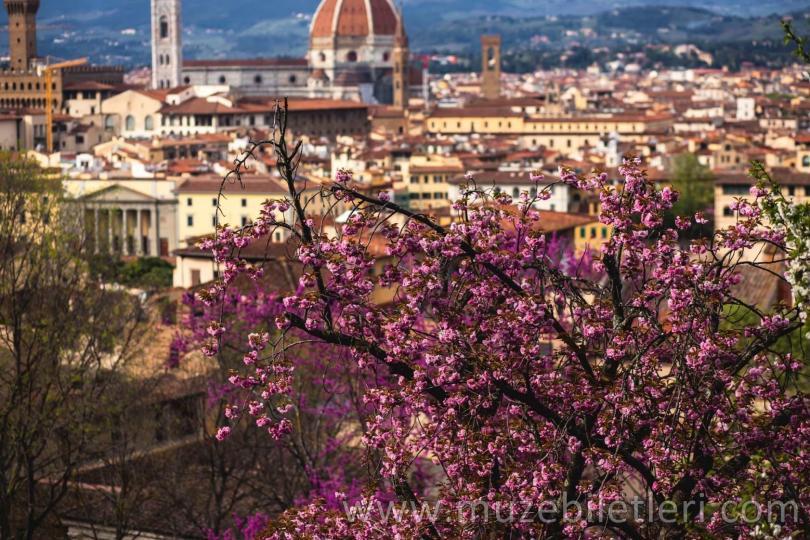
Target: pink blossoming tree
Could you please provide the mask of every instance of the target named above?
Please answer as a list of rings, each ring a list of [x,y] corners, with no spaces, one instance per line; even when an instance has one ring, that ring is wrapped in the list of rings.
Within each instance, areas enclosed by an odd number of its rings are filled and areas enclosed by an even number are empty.
[[[271,538],[669,538],[810,537],[810,401],[801,384],[806,342],[784,350],[784,338],[800,334],[802,306],[789,300],[765,311],[734,294],[742,271],[754,270],[782,280],[773,259],[786,258],[784,229],[770,224],[762,214],[775,192],[765,184],[737,204],[738,222],[708,239],[685,242],[680,235],[703,216],[682,216],[673,229],[662,223],[679,194],[650,182],[637,159],[626,160],[617,179],[598,172],[583,178],[561,169],[559,181],[599,197],[602,222],[613,229],[589,273],[559,266],[528,192],[516,199],[471,185],[452,207],[459,220],[447,227],[391,201],[354,190],[349,172],[341,171],[321,195],[349,205],[353,212],[338,235],[325,236],[308,216],[303,181],[295,174],[301,146],[288,147],[284,109],[280,105],[278,134],[257,144],[273,147],[289,193],[286,200],[270,202],[252,224],[237,230],[223,226],[207,244],[223,268],[223,278],[200,296],[210,306],[222,305],[239,275],[259,280],[260,272],[240,258],[240,248],[283,228],[303,269],[298,292],[284,298],[272,330],[262,327],[245,339],[249,350],[244,366],[230,381],[256,405],[232,410],[231,422],[245,415],[277,438],[294,436],[291,381],[305,363],[288,352],[298,342],[316,341],[337,362],[376,380],[363,386],[362,404],[370,411],[354,444],[373,470],[362,493],[334,486],[338,506],[317,497],[273,519],[262,535]],[[384,242],[390,263],[379,273],[368,247],[372,239]],[[215,320],[210,326],[209,353],[216,354],[225,328]],[[394,289],[394,301],[379,305],[371,297],[380,288]],[[767,511],[776,501],[785,509],[779,516]],[[766,261],[754,256],[764,249],[774,255]],[[549,188],[539,184],[537,198],[548,196]],[[228,181],[241,181],[239,164]]]

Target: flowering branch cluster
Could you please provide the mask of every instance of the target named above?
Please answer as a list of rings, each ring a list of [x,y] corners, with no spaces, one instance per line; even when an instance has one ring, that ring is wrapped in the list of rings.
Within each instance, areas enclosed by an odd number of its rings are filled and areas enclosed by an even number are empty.
[[[260,331],[248,337],[247,373],[233,376],[232,383],[253,395],[263,427],[278,438],[291,432],[284,403],[292,374],[300,367],[286,355],[290,340],[303,335],[334,351],[344,351],[354,368],[382,380],[364,387],[362,402],[370,412],[356,443],[367,451],[377,489],[384,483],[396,500],[416,507],[427,500],[449,510],[426,519],[412,512],[393,523],[377,511],[358,521],[316,500],[273,520],[265,536],[272,538],[473,538],[489,536],[675,538],[809,533],[810,402],[797,383],[802,361],[774,346],[802,325],[799,307],[779,306],[767,313],[734,294],[743,268],[768,269],[745,254],[762,244],[795,254],[782,232],[765,222],[761,202],[739,202],[739,223],[708,240],[683,241],[679,234],[701,215],[680,218],[676,229],[665,228],[662,218],[679,196],[669,188],[657,189],[635,158],[625,162],[615,183],[603,173],[583,177],[561,169],[560,181],[600,197],[601,221],[614,231],[586,273],[576,265],[562,266],[528,193],[515,202],[508,196],[471,188],[452,206],[459,219],[447,228],[408,208],[353,190],[349,173],[341,172],[324,193],[351,207],[350,218],[337,236],[318,233],[306,213],[293,158],[282,137],[273,143],[289,193],[284,205],[291,213],[267,212],[267,227],[288,227],[301,267],[298,291],[286,297],[277,319],[278,339]],[[535,511],[566,499],[589,507],[599,501],[643,501],[653,516],[665,505],[675,505],[682,520],[629,522],[601,514],[571,521],[562,504],[545,513]],[[713,509],[731,500],[739,506],[750,500],[793,502],[798,512],[783,519],[727,524]],[[221,231],[210,246],[228,269],[255,279],[257,272],[239,258],[240,243],[263,241],[257,230]],[[462,520],[451,509],[471,507],[482,500],[490,506],[534,510],[535,519],[505,522],[468,513]],[[380,489],[353,497],[336,490],[348,509],[368,504]],[[205,293],[214,305],[224,296],[228,277]],[[428,489],[420,489],[413,474],[416,469],[428,471]],[[374,301],[378,291],[390,292],[386,303]],[[213,323],[208,331],[217,338],[222,328]],[[741,322],[740,310],[757,316]]]
[[[752,196],[762,199],[762,207],[772,226],[784,236],[786,249],[789,255],[787,269],[785,276],[792,289],[794,301],[798,307],[801,320],[807,322],[810,311],[810,204],[797,204],[785,197],[779,185],[769,176],[760,163],[755,162],[751,173],[759,182],[752,190]],[[806,337],[810,340],[810,332]]]

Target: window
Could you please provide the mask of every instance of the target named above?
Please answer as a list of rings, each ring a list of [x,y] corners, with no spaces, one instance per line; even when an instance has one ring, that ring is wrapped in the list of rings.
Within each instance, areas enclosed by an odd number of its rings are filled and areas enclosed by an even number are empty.
[[[193,215],[188,215],[187,218],[187,226],[193,226],[194,224]]]
[[[165,15],[160,17],[159,22],[159,34],[161,39],[165,39],[168,38],[169,32],[168,18]]]
[[[734,213],[729,206],[725,206],[723,209],[723,215],[729,217],[733,216],[735,214]]]
[[[226,84],[226,77],[223,75],[222,74],[219,78],[219,84]]]
[[[358,56],[356,51],[349,51],[346,56],[346,60],[349,62],[357,62],[358,60]]]
[[[187,206],[192,206],[193,202],[192,203],[192,198],[188,197],[190,198],[187,198]]]
[[[724,195],[745,195],[749,194],[750,186],[746,184],[742,184],[738,185],[722,185],[722,191]]]
[[[414,175],[411,175],[410,179],[410,183],[414,184],[418,183],[418,176]]]
[[[189,76],[185,76],[183,79],[184,84],[190,84],[191,81]]]
[[[217,226],[217,216],[216,213],[213,217],[212,215],[212,226],[215,227]]]
[[[518,198],[520,194],[519,188],[518,187],[514,187],[512,191],[512,194],[513,198]]]
[[[583,227],[581,227],[580,230],[580,236],[581,238],[585,238],[586,236],[586,229]]]
[[[326,60],[326,56],[324,52],[320,52],[322,53],[319,53],[319,61],[321,62],[325,62]]]
[[[802,166],[805,167],[810,167],[810,154],[806,155],[804,155],[802,159]]]
[[[217,206],[217,198],[212,198],[212,206],[215,207]]]
[[[128,131],[134,131],[135,129],[135,118],[131,115],[127,115],[125,121],[125,129]]]
[[[384,62],[388,62],[390,58],[390,54],[388,51],[384,51],[382,55],[382,58]]]
[[[288,82],[291,84],[295,84],[297,81],[297,76],[294,74],[293,74],[288,77]]]
[[[150,131],[154,129],[153,119],[151,115],[147,115],[144,120],[144,129],[148,131]]]
[[[246,216],[242,216],[241,219],[241,226],[244,227],[248,224],[248,219]]]
[[[608,238],[607,237],[607,227],[602,227],[601,230],[601,237],[604,239]]]
[[[788,195],[792,197],[793,196],[795,196],[796,192],[796,186],[790,185],[792,186],[788,186]]]
[[[191,274],[191,284],[192,286],[196,286],[200,284],[201,282],[200,270],[196,269],[192,269],[190,272]]]

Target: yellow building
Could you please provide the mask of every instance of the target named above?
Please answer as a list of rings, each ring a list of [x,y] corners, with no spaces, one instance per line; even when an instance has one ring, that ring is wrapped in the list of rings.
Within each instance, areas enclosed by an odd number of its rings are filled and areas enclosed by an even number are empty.
[[[600,207],[598,201],[593,200],[588,203],[588,215],[593,216],[593,221],[578,226],[574,232],[574,247],[575,253],[579,255],[588,250],[595,254],[599,253],[603,244],[608,241],[612,233],[612,226],[601,223],[598,218]]]
[[[662,134],[672,127],[672,116],[663,114],[655,115],[613,115],[582,117],[549,117],[539,114],[527,113],[523,107],[494,107],[436,108],[426,120],[426,129],[428,133],[447,136],[480,134],[497,135],[511,135],[518,138],[521,146],[528,148],[545,147],[569,154],[585,146],[596,147],[602,137],[615,132],[625,141],[642,141],[652,134]]]
[[[423,210],[431,208],[441,208],[450,206],[449,194],[450,186],[449,181],[464,173],[464,168],[460,160],[456,157],[436,155],[412,155],[403,171],[403,180],[406,184],[409,199],[408,203],[411,209]]]
[[[212,234],[216,229],[217,224],[238,227],[247,225],[259,215],[265,201],[284,198],[287,194],[287,189],[278,179],[267,176],[243,176],[243,187],[236,180],[223,182],[222,177],[211,175],[190,177],[179,183],[175,191],[178,202],[178,237],[180,246],[187,246],[200,237]],[[280,242],[286,240],[284,231],[277,231],[271,241]],[[218,196],[222,187],[222,197]]]
[[[734,225],[738,219],[737,213],[732,209],[734,201],[741,198],[750,198],[750,189],[756,181],[745,172],[730,172],[717,174],[715,183],[714,198],[714,206],[715,228],[719,229]],[[771,176],[781,187],[785,197],[794,199],[798,203],[810,202],[810,173],[803,173],[787,168],[773,168],[769,171]]]

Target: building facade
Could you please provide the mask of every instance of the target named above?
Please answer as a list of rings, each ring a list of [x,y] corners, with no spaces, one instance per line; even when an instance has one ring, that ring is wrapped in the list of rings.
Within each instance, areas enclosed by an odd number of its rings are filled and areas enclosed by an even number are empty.
[[[314,15],[310,29],[309,51],[304,59],[205,59],[182,62],[182,75],[177,83],[197,85],[227,84],[243,95],[252,96],[267,95],[363,101],[367,103],[398,104],[406,100],[410,66],[407,42],[401,17],[392,0],[322,0]],[[166,66],[159,63],[160,57],[153,54],[153,71],[166,70]],[[180,0],[152,0],[157,3],[176,3]]]

